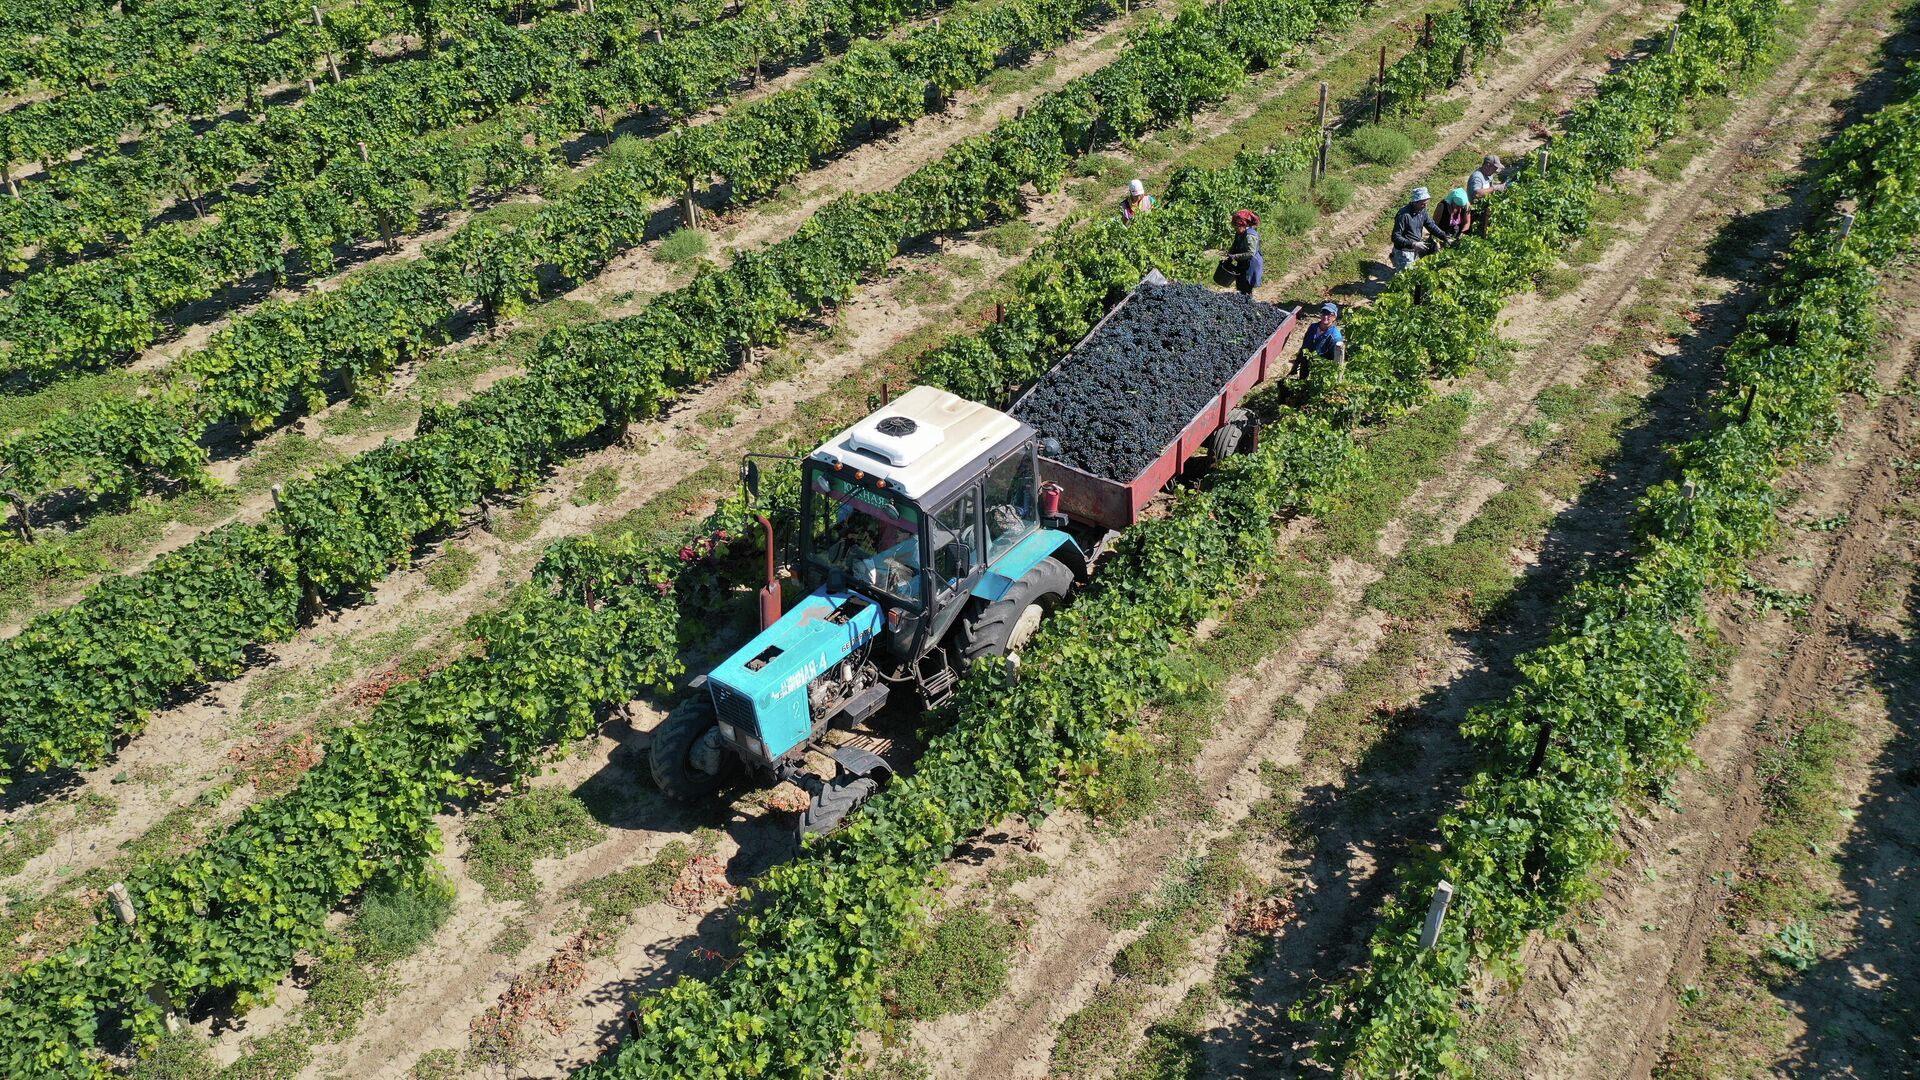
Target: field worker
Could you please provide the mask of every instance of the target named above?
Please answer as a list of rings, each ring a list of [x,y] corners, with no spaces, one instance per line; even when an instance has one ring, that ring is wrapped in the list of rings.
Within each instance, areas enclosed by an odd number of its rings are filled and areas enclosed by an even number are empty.
[[[1454,188],[1442,201],[1434,218],[1441,229],[1456,241],[1467,232],[1471,225],[1474,215],[1471,209],[1467,191],[1462,188]]]
[[[1505,190],[1507,185],[1499,179],[1504,169],[1503,163],[1497,155],[1489,154],[1484,157],[1480,167],[1469,176],[1466,189],[1469,197],[1475,205],[1491,193]]]
[[[1393,226],[1391,263],[1396,271],[1408,269],[1419,257],[1436,251],[1440,244],[1450,241],[1450,237],[1442,231],[1428,210],[1431,195],[1426,187],[1418,187],[1413,190],[1410,201],[1397,215]]]
[[[1258,215],[1249,209],[1240,209],[1233,213],[1231,221],[1235,236],[1215,275],[1216,284],[1231,285],[1244,296],[1250,296],[1263,277],[1263,264],[1257,227]]]
[[[1122,215],[1125,222],[1131,223],[1135,217],[1153,210],[1156,202],[1146,192],[1143,182],[1137,178],[1130,181],[1127,195],[1123,202]]]
[[[1338,304],[1330,301],[1321,305],[1317,319],[1309,325],[1302,337],[1302,346],[1296,356],[1290,374],[1296,375],[1304,381],[1309,378],[1311,359],[1316,356],[1329,360],[1337,360],[1344,345],[1343,333],[1337,323],[1340,312]]]

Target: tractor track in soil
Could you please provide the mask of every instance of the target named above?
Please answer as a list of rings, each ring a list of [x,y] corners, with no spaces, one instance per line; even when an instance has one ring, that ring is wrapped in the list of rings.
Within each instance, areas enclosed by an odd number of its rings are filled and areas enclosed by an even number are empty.
[[[1055,1026],[1100,983],[1118,942],[1092,915],[1103,904],[1151,882],[1175,855],[1197,849],[1204,836],[1178,824],[1125,837],[1122,851],[1097,855],[1108,866],[1096,875],[1079,865],[1056,870],[1031,890],[1015,890],[1042,912],[1003,998],[979,1012],[919,1026],[915,1042],[933,1054],[938,1076],[995,1077],[1043,1075]],[[1264,793],[1250,762],[1265,756],[1280,765],[1295,764],[1301,731],[1298,719],[1276,717],[1274,707],[1285,697],[1304,711],[1336,689],[1342,674],[1370,653],[1385,630],[1379,619],[1365,619],[1362,595],[1370,568],[1349,567],[1345,575],[1336,570],[1332,613],[1229,688],[1227,718],[1196,765],[1202,790],[1220,792],[1209,830],[1225,830]],[[1422,485],[1398,516],[1400,525],[1423,507],[1444,511],[1443,536],[1471,515],[1489,493],[1471,465],[1478,450],[1515,427],[1535,395],[1551,383],[1567,381],[1586,365],[1566,342],[1587,340],[1632,294],[1635,275],[1592,273],[1587,284],[1553,308],[1577,308],[1573,324],[1525,351],[1540,364],[1521,363],[1528,375],[1483,405],[1443,481]],[[1798,60],[1752,93],[1702,165],[1664,189],[1668,197],[1642,212],[1657,223],[1607,264],[1653,265],[1663,260],[1686,225],[1695,223],[1711,191],[1738,165],[1751,138],[1782,106],[1778,88],[1793,84],[1845,21],[1830,11],[1800,49]],[[1093,861],[1082,848],[1102,842],[1082,828],[1057,836],[1049,826],[1033,839],[1050,861],[1071,850],[1082,865]],[[1220,1059],[1249,1064],[1257,1037],[1248,1030]],[[1330,932],[1360,897],[1313,914]],[[1372,853],[1356,849],[1340,872],[1365,877]],[[1390,526],[1383,534],[1383,554],[1390,555],[1407,531]],[[1332,942],[1295,942],[1318,955]],[[1176,997],[1177,987],[1160,995],[1165,1005]],[[1299,1067],[1299,1061],[1270,1061],[1270,1065]]]
[[[1600,1080],[1651,1075],[1665,1046],[1667,1029],[1678,1005],[1677,992],[1702,966],[1708,939],[1719,925],[1730,890],[1714,878],[1736,868],[1765,811],[1755,778],[1756,731],[1771,723],[1787,723],[1828,701],[1853,670],[1850,629],[1862,595],[1872,583],[1875,553],[1889,545],[1892,523],[1880,512],[1899,485],[1893,460],[1920,452],[1920,410],[1908,395],[1889,394],[1871,409],[1854,402],[1828,463],[1805,470],[1794,485],[1804,496],[1795,517],[1846,518],[1848,525],[1823,539],[1806,531],[1786,538],[1784,546],[1814,557],[1818,570],[1809,584],[1790,583],[1812,597],[1805,620],[1766,619],[1757,626],[1731,622],[1724,604],[1716,605],[1716,623],[1740,654],[1718,693],[1724,698],[1696,743],[1704,766],[1684,777],[1677,790],[1686,812],[1636,817],[1624,831],[1629,856],[1608,876],[1602,897],[1580,919],[1602,927],[1584,929],[1577,941],[1536,940],[1526,952],[1526,968],[1536,974],[1504,1007],[1503,1038],[1520,1032],[1525,1074]],[[1896,317],[1893,347],[1878,373],[1882,386],[1920,375],[1920,287],[1911,281],[1890,292],[1883,307]]]
[[[478,900],[478,888],[458,870],[454,875],[461,894],[451,933],[444,931],[434,949],[437,955],[407,968],[431,972],[424,986],[410,979],[404,993],[409,1000],[441,1002],[435,987],[455,987],[454,999],[435,1006],[431,1020],[393,1007],[342,1047],[322,1051],[322,1060],[365,1062],[370,1075],[398,1075],[401,1053],[464,1042],[465,1022],[491,1004],[498,988],[532,956],[546,955],[564,937],[554,928],[570,905],[551,901],[526,920],[538,943],[506,960],[490,959],[475,936],[502,917],[502,908]],[[626,992],[653,985],[697,947],[725,944],[725,922],[704,919],[707,911],[623,931],[610,957],[590,960],[588,1005],[553,1057],[553,1069],[562,1071],[614,1035]],[[685,815],[660,801],[612,839],[568,859],[540,865],[550,891],[652,858],[668,841],[686,836],[686,829],[660,827]],[[877,294],[842,309],[863,324],[837,373],[812,367],[795,381],[797,390],[853,375],[865,359],[906,334],[886,324],[887,297]],[[759,814],[735,814],[725,821],[731,834],[719,853],[730,861],[729,878],[742,883],[771,861],[768,851],[785,843],[785,828]],[[303,998],[300,988],[285,989],[278,1003],[222,1028],[219,1052],[224,1059],[239,1053],[241,1041],[271,1032]],[[1315,69],[1276,71],[1254,103],[1205,113],[1195,126],[1216,133],[1247,114],[1261,101],[1310,79]],[[668,421],[683,433],[700,431],[689,419],[702,404],[739,396],[744,376],[736,372],[717,387],[693,393]],[[1065,218],[1075,200],[1052,194],[1036,201],[1029,219],[1049,226]],[[649,458],[673,441],[660,433],[642,459],[658,491],[672,472]],[[740,446],[778,419],[764,414],[727,431]],[[1016,262],[964,238],[948,246],[1002,266]],[[577,784],[593,771],[565,762],[545,783]],[[580,761],[602,762],[624,750],[605,738]],[[450,817],[441,822],[451,841],[449,851],[459,851],[460,821]],[[1376,21],[1345,33],[1370,39],[1389,30]],[[542,541],[584,527],[578,523],[541,529]],[[428,1032],[451,1033],[451,1042],[422,1037]],[[631,453],[612,447],[606,455],[632,457]],[[1633,4],[1620,2],[1608,10],[1607,16]],[[409,603],[405,612],[417,616],[421,605]]]

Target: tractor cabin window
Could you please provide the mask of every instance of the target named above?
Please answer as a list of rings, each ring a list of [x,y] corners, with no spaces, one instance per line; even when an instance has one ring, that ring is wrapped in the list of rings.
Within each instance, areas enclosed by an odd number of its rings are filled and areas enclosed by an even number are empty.
[[[950,589],[970,575],[979,559],[979,550],[975,492],[969,490],[956,497],[952,502],[933,514],[933,529],[930,535],[933,566],[942,591]]]
[[[917,604],[920,590],[919,509],[910,501],[845,480],[818,468],[811,471],[806,509],[810,555],[822,567],[841,570],[854,584],[874,588],[901,600]]]
[[[1037,488],[1034,454],[1028,447],[992,466],[985,477],[985,521],[988,540],[987,560],[991,563],[1037,529],[1038,518],[1035,500]]]

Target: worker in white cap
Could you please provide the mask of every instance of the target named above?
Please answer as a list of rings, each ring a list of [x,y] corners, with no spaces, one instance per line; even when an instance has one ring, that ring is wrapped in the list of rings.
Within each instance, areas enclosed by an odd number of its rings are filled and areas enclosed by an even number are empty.
[[[1428,210],[1431,192],[1425,187],[1416,187],[1412,193],[1410,202],[1398,212],[1393,226],[1391,262],[1395,271],[1408,269],[1421,256],[1432,253],[1449,240],[1447,233],[1443,231]]]
[[[1155,205],[1153,198],[1147,194],[1143,182],[1137,178],[1130,181],[1126,198],[1123,202],[1122,215],[1124,221],[1130,223],[1139,215],[1151,211]]]

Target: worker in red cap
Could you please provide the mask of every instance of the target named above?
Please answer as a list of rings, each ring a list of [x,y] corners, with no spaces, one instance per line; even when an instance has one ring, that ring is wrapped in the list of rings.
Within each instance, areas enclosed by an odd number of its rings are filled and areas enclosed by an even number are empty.
[[[1257,228],[1258,215],[1251,210],[1241,209],[1234,212],[1231,219],[1235,235],[1227,253],[1216,270],[1215,282],[1223,286],[1231,285],[1244,296],[1249,296],[1262,279],[1263,265]]]

